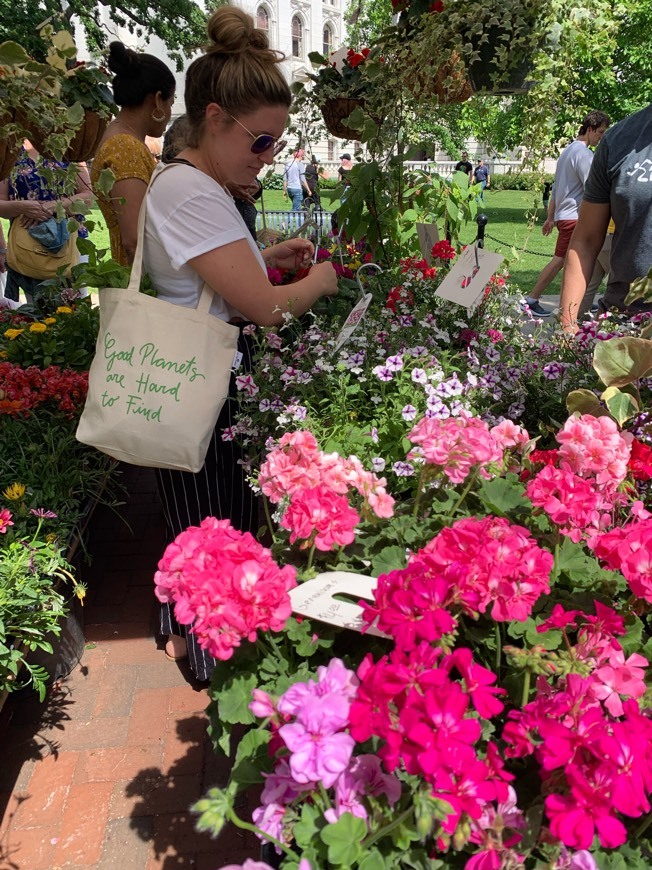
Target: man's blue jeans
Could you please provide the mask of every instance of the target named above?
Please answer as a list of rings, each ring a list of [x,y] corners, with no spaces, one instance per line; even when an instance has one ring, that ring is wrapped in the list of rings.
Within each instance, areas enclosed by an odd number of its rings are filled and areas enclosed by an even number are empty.
[[[292,202],[292,206],[293,210],[298,211],[302,209],[303,203],[303,193],[301,189],[288,188],[287,192]]]

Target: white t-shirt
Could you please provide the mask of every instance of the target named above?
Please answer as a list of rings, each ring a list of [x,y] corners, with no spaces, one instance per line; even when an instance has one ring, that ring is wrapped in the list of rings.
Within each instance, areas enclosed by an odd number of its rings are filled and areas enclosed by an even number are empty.
[[[553,191],[555,202],[554,220],[578,220],[579,208],[584,194],[584,186],[590,170],[593,157],[593,153],[583,141],[575,140],[564,149],[558,160]]]
[[[148,273],[160,299],[190,308],[197,307],[203,286],[203,279],[188,264],[189,260],[220,247],[242,239],[246,239],[265,275],[266,265],[251,235],[229,194],[213,179],[200,170],[183,164],[177,164],[163,172],[154,182],[148,194],[143,255],[144,270]],[[225,321],[244,316],[219,295],[218,286],[209,312]]]

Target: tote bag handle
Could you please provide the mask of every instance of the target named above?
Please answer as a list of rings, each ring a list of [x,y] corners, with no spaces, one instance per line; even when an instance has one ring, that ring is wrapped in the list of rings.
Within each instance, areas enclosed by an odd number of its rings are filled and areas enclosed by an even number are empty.
[[[175,164],[158,164],[151,177],[139,212],[137,235],[137,244],[131,271],[129,283],[127,290],[139,292],[142,274],[145,223],[147,212],[147,200],[149,192],[155,180],[164,172],[175,166]],[[214,291],[208,284],[204,283],[196,310],[201,313],[208,313],[214,297]]]

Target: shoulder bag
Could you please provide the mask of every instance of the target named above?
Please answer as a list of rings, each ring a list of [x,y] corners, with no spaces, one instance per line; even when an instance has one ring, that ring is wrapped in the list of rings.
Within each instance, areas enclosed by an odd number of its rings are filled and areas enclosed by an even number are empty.
[[[238,328],[209,313],[214,291],[205,283],[196,309],[187,308],[140,293],[147,198],[146,194],[139,215],[137,246],[128,289],[107,288],[99,290],[100,324],[95,356],[90,369],[88,395],[76,434],[78,440],[122,461],[136,465],[195,472],[202,468],[217,419],[227,397],[239,332]],[[151,179],[147,191],[163,171],[172,171],[173,164],[159,164]]]

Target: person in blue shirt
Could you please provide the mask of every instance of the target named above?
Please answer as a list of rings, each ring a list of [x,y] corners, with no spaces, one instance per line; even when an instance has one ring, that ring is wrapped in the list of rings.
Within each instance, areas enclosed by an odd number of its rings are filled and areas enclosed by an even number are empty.
[[[293,157],[285,164],[283,183],[284,195],[292,200],[292,207],[294,211],[298,211],[302,209],[304,195],[310,196],[310,189],[307,183],[305,175],[305,165],[303,161],[304,151],[301,149],[295,151]]]
[[[484,163],[483,159],[479,159],[474,170],[474,182],[477,184],[481,184],[481,191],[477,199],[479,201],[485,202],[484,197],[484,189],[490,186],[490,175],[488,167]]]

